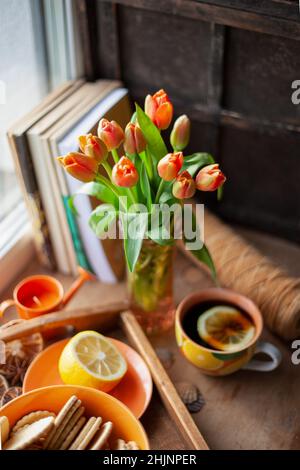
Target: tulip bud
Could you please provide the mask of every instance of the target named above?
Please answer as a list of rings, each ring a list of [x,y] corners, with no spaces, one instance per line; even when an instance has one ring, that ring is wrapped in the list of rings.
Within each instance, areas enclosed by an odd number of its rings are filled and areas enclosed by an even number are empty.
[[[173,106],[164,90],[161,89],[152,96],[148,94],[145,100],[145,113],[149,116],[152,121],[158,128],[163,130],[168,128],[172,120],[173,114]]]
[[[195,193],[196,189],[196,185],[195,182],[192,177],[189,173],[188,171],[184,171],[179,175],[177,176],[176,180],[173,185],[172,192],[174,196],[175,197],[179,199],[184,199],[192,197]]]
[[[132,161],[128,157],[123,156],[114,166],[112,172],[112,180],[117,186],[126,187],[130,187],[135,186],[139,178],[138,173]]]
[[[171,181],[175,178],[176,178],[183,165],[183,156],[182,152],[176,152],[174,153],[170,153],[168,154],[159,161],[157,169],[158,169],[158,173],[161,178],[166,181]]]
[[[98,137],[104,142],[106,146],[109,151],[116,149],[121,145],[124,140],[124,132],[120,125],[115,121],[109,121],[104,118],[100,120],[98,128]]]
[[[181,151],[187,146],[190,138],[190,122],[189,118],[185,115],[180,115],[182,116],[178,117],[174,124],[171,134],[170,139],[171,144],[174,150]]]
[[[91,134],[87,134],[79,137],[79,144],[80,148],[84,154],[93,158],[99,163],[102,163],[107,158],[108,152],[107,148],[103,141],[102,141],[97,137]]]
[[[140,153],[145,150],[147,144],[143,134],[140,128],[136,125],[132,123],[128,123],[125,130],[125,135],[124,148],[127,154],[132,155],[138,153]]]
[[[98,163],[95,159],[91,157],[78,152],[71,152],[64,156],[58,157],[58,160],[68,173],[72,175],[75,178],[83,182],[89,182],[94,180],[98,167]]]
[[[219,168],[219,164],[212,164],[207,166],[206,166],[199,171],[196,177],[196,186],[198,190],[205,191],[213,191],[219,188],[226,180],[226,178]]]

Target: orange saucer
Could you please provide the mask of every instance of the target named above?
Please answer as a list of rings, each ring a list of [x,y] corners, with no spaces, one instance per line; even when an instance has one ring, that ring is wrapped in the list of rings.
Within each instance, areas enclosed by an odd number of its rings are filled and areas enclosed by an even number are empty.
[[[153,385],[151,376],[147,366],[144,361],[138,353],[126,344],[113,338],[109,338],[119,350],[126,360],[128,367],[127,372],[122,380],[109,394],[123,402],[133,413],[138,418],[144,413],[151,399]],[[36,389],[52,385],[59,385],[63,384],[59,374],[58,365],[59,358],[62,351],[69,339],[64,339],[53,344],[45,349],[33,360],[26,373],[23,384],[23,393]]]

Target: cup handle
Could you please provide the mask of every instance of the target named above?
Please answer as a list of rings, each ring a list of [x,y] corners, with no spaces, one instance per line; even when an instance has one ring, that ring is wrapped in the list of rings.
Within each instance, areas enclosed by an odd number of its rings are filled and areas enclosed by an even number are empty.
[[[264,372],[271,371],[277,368],[281,362],[282,358],[282,355],[280,351],[277,347],[270,343],[261,341],[257,344],[254,356],[259,353],[263,353],[270,357],[270,361],[263,361],[255,359],[254,358],[245,365],[243,367],[244,370],[252,370]]]
[[[8,299],[4,301],[0,304],[0,319],[3,316],[7,308],[8,308],[15,305],[15,301],[12,299]]]

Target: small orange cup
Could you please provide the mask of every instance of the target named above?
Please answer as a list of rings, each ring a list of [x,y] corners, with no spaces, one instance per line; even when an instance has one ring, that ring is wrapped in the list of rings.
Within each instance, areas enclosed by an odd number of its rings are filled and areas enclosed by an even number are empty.
[[[0,317],[2,317],[8,307],[15,306],[20,317],[27,320],[41,315],[61,309],[67,304],[84,282],[94,277],[89,273],[79,266],[78,270],[80,274],[71,286],[69,290],[65,293],[62,285],[58,280],[51,276],[47,275],[35,275],[24,278],[15,288],[13,292],[13,299],[4,300],[0,305]]]

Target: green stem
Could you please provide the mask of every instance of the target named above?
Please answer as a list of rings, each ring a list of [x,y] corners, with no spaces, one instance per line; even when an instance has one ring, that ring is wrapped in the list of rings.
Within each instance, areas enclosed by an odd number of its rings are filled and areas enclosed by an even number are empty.
[[[101,183],[111,190],[113,194],[117,197],[120,203],[125,211],[127,210],[127,208],[122,202],[120,198],[121,195],[117,188],[105,177],[101,175],[98,174],[96,177],[96,181],[100,182]]]
[[[144,151],[139,154],[139,155],[141,159],[145,165],[148,176],[151,182],[153,179],[153,175],[152,160],[150,156],[149,158],[149,154]]]
[[[138,203],[138,200],[137,200],[133,190],[133,188],[126,188],[127,190],[127,192],[129,196],[131,203],[134,204]]]
[[[165,180],[161,179],[157,192],[155,200],[155,203],[158,203],[161,195],[164,189]]]
[[[111,181],[112,179],[112,170],[108,162],[107,161],[103,161],[105,162],[102,162],[102,165],[106,171],[106,172],[108,175]]]
[[[118,163],[119,161],[119,157],[118,153],[116,149],[112,149],[111,152],[115,163]]]

